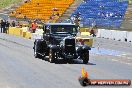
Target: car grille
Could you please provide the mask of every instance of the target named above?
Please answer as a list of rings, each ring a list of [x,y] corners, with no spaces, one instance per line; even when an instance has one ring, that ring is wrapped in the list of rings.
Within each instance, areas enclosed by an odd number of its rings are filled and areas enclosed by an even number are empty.
[[[76,53],[75,52],[75,39],[66,39],[65,42],[65,54],[69,54],[68,55]]]
[[[59,44],[64,38],[68,36],[69,35],[63,34],[54,34],[54,37]]]

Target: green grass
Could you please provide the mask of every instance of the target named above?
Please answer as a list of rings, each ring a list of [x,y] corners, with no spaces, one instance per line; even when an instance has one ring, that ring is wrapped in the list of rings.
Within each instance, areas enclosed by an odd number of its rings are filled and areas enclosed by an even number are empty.
[[[7,7],[13,4],[15,4],[21,2],[23,0],[0,0],[0,9],[3,8]]]

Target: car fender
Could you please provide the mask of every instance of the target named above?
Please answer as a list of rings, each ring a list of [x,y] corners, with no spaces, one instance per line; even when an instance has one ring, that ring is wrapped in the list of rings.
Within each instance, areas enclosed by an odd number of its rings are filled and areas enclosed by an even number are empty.
[[[87,51],[92,49],[87,45],[83,45],[82,48],[83,51]]]
[[[76,52],[77,50],[77,52],[80,57],[83,53],[88,51],[92,49],[87,45],[81,45],[83,46],[78,46]]]
[[[37,47],[37,51],[43,51],[43,49],[47,48],[47,44],[46,44],[45,40],[41,39],[36,39],[34,43],[34,47],[35,45]]]
[[[56,45],[50,45],[52,44],[48,45],[48,48],[56,51],[59,49]]]

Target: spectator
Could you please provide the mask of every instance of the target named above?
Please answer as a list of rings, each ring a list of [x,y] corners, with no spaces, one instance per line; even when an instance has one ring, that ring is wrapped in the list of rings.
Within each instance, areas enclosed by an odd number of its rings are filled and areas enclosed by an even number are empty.
[[[4,22],[3,33],[7,32],[6,31],[6,20],[4,20]]]
[[[1,34],[3,31],[3,26],[2,28],[3,22],[3,20],[1,20],[0,24],[1,30]]]
[[[28,27],[28,31],[31,32],[32,32],[32,29],[29,25]]]
[[[22,24],[20,24],[19,28],[22,28]]]
[[[15,21],[12,21],[12,27],[15,27],[16,26]]]
[[[14,14],[13,10],[11,13],[12,14]]]
[[[17,25],[19,28],[21,26],[20,22],[18,22]]]
[[[96,36],[95,33],[94,29],[92,28],[90,31],[90,36],[91,34],[94,38]]]
[[[27,18],[26,14],[24,17],[24,20],[28,19]]]
[[[10,24],[7,20],[6,24],[6,28],[5,33],[8,33]]]
[[[57,11],[56,16],[59,16],[59,13]]]
[[[75,16],[77,18],[79,18],[81,14],[80,12],[77,12]]]
[[[78,26],[79,26],[80,22],[80,18],[76,17],[75,16],[74,21],[75,25]]]
[[[56,11],[57,11],[59,10],[55,7],[51,10]]]
[[[31,26],[32,26],[32,33],[35,33],[36,29],[38,26],[36,22],[37,21],[34,21]]]
[[[30,2],[30,0],[24,0],[25,4],[26,3]]]
[[[55,15],[52,15],[48,18],[51,20],[53,20],[54,16]]]
[[[1,24],[0,22],[1,28],[1,33],[4,33],[5,31],[6,22],[2,20],[1,19]]]

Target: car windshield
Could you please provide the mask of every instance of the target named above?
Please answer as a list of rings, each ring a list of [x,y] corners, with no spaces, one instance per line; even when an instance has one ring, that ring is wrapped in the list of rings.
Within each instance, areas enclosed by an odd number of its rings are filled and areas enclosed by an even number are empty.
[[[51,28],[51,33],[56,33],[60,32],[59,33],[63,32],[72,33],[70,34],[77,33],[77,27],[73,25],[52,25]]]

